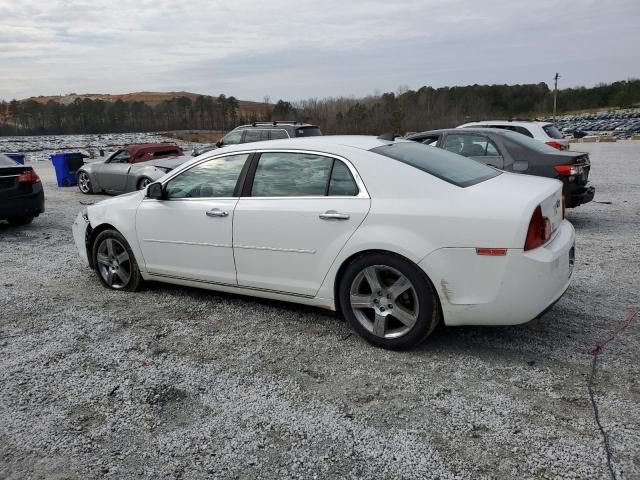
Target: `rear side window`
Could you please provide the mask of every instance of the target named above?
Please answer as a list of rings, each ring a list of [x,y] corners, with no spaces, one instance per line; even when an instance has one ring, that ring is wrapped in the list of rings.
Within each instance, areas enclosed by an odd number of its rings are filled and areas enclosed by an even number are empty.
[[[255,197],[289,197],[328,196],[357,196],[358,188],[349,170],[344,163],[338,160],[320,155],[301,153],[270,152],[261,154],[254,177],[251,194]]]
[[[323,135],[318,127],[300,127],[295,130],[296,132],[296,136],[299,137],[320,136]]]
[[[488,138],[482,135],[458,134],[448,134],[443,148],[448,151],[462,155],[466,157],[474,157],[497,156],[499,155],[495,146]]]
[[[267,130],[246,130],[244,141],[245,143],[258,142],[256,141],[268,140],[269,135]]]
[[[354,196],[358,194],[358,188],[350,172],[344,163],[335,159],[329,184],[328,195],[331,196]]]
[[[478,162],[450,152],[413,142],[400,142],[375,148],[370,151],[393,159],[409,165],[459,187],[465,187],[480,183],[501,174],[501,172]]]
[[[153,152],[153,156],[156,157],[171,155],[179,155],[180,153],[179,151],[175,149],[170,149],[172,150],[160,150]]]
[[[285,130],[271,130],[270,133],[270,139],[284,139],[289,138],[289,136]]]
[[[542,127],[545,132],[550,138],[557,139],[563,139],[564,137],[560,131],[558,130],[556,126],[552,124],[547,124],[549,125],[543,125]]]

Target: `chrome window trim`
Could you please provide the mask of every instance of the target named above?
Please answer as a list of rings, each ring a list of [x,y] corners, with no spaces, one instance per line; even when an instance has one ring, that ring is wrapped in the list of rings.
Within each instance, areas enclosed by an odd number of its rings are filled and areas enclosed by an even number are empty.
[[[370,196],[363,181],[354,165],[347,159],[339,155],[315,150],[271,148],[264,148],[255,150],[242,150],[217,154],[215,150],[211,152],[211,155],[204,158],[182,170],[174,169],[171,173],[169,177],[162,182],[163,187],[176,176],[193,168],[207,161],[225,157],[246,154],[250,156],[253,154],[270,153],[296,153],[309,154],[323,156],[339,160],[345,164],[353,177],[359,190],[357,195],[351,196],[295,196],[267,197],[201,197],[185,199],[168,199],[162,201],[191,200],[208,200],[215,199],[219,200],[228,199],[272,199],[307,199],[332,198],[336,199],[357,198],[365,198],[370,199]],[[152,200],[159,201],[154,199],[148,199],[145,195],[144,200]]]

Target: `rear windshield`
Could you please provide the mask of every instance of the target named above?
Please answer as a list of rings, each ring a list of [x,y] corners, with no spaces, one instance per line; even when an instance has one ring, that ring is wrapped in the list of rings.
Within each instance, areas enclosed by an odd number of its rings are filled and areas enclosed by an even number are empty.
[[[532,149],[538,152],[543,153],[558,153],[558,150],[542,142],[542,141],[527,137],[518,133],[508,131],[504,133],[504,136],[514,143],[529,149]]]
[[[309,126],[311,127],[301,127],[296,129],[296,137],[300,137],[321,136],[322,134],[320,129],[319,128],[314,126]]]
[[[440,149],[414,142],[400,142],[377,147],[370,151],[394,159],[423,171],[443,180],[460,187],[467,187],[484,181],[499,175],[500,171],[471,159]]]
[[[5,155],[0,153],[0,166],[15,166],[19,164],[9,157]]]
[[[545,132],[550,138],[557,139],[563,139],[564,137],[560,131],[558,130],[556,126],[552,124],[549,124],[542,127]]]

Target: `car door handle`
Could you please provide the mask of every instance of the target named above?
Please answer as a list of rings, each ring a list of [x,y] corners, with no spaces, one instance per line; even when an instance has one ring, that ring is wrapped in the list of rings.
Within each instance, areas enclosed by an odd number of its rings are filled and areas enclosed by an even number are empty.
[[[330,210],[326,212],[319,215],[319,218],[323,220],[348,220],[351,216],[347,214],[340,213],[334,210]]]
[[[206,212],[206,215],[210,217],[225,217],[229,216],[227,211],[223,211],[217,208],[212,209]]]

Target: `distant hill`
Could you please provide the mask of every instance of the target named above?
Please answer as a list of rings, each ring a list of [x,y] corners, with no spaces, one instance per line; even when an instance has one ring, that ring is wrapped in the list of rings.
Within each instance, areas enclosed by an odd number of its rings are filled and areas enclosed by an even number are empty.
[[[77,99],[83,99],[100,100],[110,102],[114,102],[118,100],[127,101],[141,101],[151,106],[157,105],[164,101],[179,97],[189,97],[192,101],[202,94],[181,91],[179,92],[137,92],[121,94],[103,94],[97,93],[75,94],[75,93],[59,96],[40,96],[27,98],[19,101],[33,100],[43,104],[52,101],[65,105],[69,105]],[[242,116],[253,114],[260,116],[266,115],[273,109],[273,105],[261,102],[239,100],[239,106],[238,113]]]

